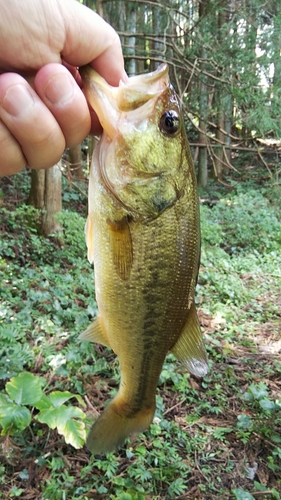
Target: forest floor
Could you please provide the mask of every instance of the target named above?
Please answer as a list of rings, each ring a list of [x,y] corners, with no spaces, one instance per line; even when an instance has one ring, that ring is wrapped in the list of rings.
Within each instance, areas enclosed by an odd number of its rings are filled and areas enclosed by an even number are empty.
[[[64,187],[63,235],[43,240],[36,228],[36,212],[24,204],[29,186],[28,173],[21,173],[13,178],[0,180],[0,425],[2,429],[0,463],[0,499],[17,498],[25,500],[144,500],[281,499],[281,216],[280,212],[281,188],[265,182],[232,182],[231,189],[213,184],[209,190],[201,196],[202,254],[196,300],[209,358],[210,372],[201,379],[189,375],[172,355],[168,355],[163,367],[157,391],[157,407],[155,417],[149,431],[132,437],[121,450],[103,457],[91,457],[85,446],[66,444],[65,435],[37,420],[39,409],[25,401],[12,401],[9,380],[26,371],[40,378],[44,394],[51,397],[54,391],[69,391],[74,399],[67,410],[79,409],[76,420],[88,427],[116,392],[119,381],[118,361],[109,349],[79,341],[78,336],[97,313],[94,298],[93,270],[87,262],[83,231],[87,202],[73,190]],[[10,407],[30,411],[30,423],[20,430],[20,421],[5,420],[8,399]]]

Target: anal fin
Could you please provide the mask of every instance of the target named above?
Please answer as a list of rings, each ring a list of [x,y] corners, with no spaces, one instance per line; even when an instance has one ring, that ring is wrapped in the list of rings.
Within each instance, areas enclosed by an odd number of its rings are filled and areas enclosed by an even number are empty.
[[[202,377],[208,373],[208,364],[206,351],[201,331],[196,309],[194,301],[190,309],[186,323],[180,337],[172,349],[173,353],[177,358],[188,370],[191,374]]]
[[[90,324],[85,331],[80,334],[79,337],[80,340],[85,340],[93,342],[98,343],[107,347],[111,347],[108,340],[105,332],[102,326],[100,316],[98,316],[93,323]]]

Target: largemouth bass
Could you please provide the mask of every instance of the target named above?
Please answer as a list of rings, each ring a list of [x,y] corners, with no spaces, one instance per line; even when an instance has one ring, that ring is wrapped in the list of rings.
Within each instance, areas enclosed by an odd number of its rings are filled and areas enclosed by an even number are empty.
[[[200,254],[199,210],[194,169],[178,99],[169,81],[167,64],[163,64],[154,72],[130,78],[126,83],[121,82],[118,88],[109,86],[105,80],[89,67],[80,68],[87,99],[97,114],[103,128],[103,135],[95,150],[89,179],[89,212],[86,227],[86,236],[89,261],[94,263],[96,297],[99,311],[97,318],[80,337],[110,347],[120,359],[121,381],[117,395],[93,425],[87,439],[87,446],[95,454],[110,452],[121,446],[130,434],[148,429],[155,411],[155,393],[165,356],[171,350],[193,375],[202,376],[208,372],[207,359],[194,301]]]

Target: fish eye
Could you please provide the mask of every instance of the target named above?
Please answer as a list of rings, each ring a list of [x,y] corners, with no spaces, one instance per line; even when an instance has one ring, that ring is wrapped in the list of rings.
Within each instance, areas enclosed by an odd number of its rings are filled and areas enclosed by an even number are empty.
[[[180,125],[179,116],[177,112],[173,110],[168,110],[170,111],[165,111],[162,115],[160,119],[159,126],[161,131],[166,134],[171,136],[175,135],[178,131],[180,127]]]

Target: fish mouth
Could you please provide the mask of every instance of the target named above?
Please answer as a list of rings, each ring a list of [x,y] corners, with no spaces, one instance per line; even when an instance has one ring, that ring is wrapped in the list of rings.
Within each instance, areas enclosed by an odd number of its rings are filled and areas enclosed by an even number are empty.
[[[138,108],[144,104],[149,100],[156,97],[164,91],[162,90],[168,86],[168,65],[163,62],[156,70],[156,71],[145,74],[132,77],[125,83],[121,80],[118,89],[117,104],[120,111],[130,111]]]
[[[150,109],[150,106],[152,111],[156,99],[166,88],[169,84],[168,67],[167,63],[162,63],[154,72],[130,77],[126,83],[121,80],[118,87],[114,87],[110,85],[89,65],[82,67],[79,69],[83,82],[83,89],[86,97],[91,106],[96,113],[103,129],[112,140],[118,130],[118,124],[121,114],[126,114],[138,110],[141,119],[142,114],[141,109],[143,105],[150,102],[143,111],[144,117]]]

